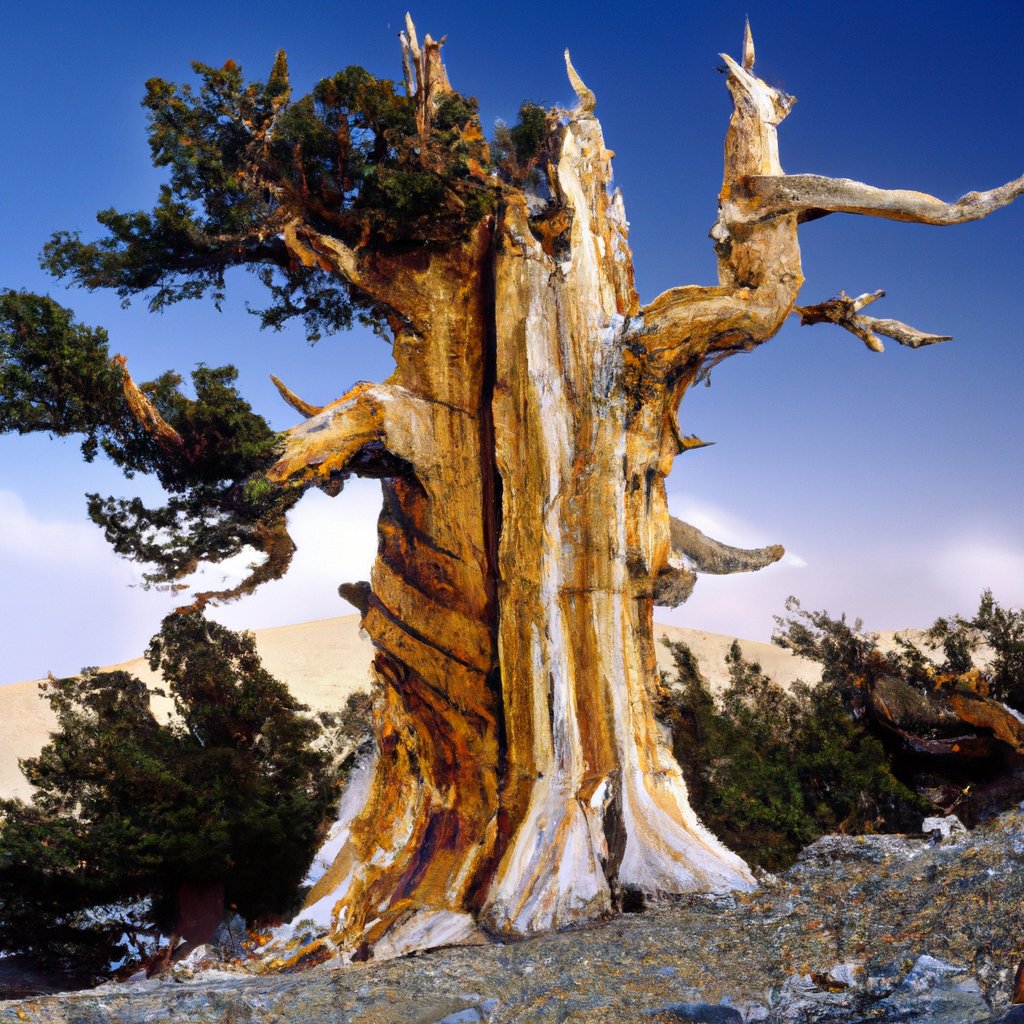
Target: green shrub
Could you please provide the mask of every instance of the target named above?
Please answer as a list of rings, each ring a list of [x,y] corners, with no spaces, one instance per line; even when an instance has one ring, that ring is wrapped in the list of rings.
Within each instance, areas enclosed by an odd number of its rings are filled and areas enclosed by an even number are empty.
[[[720,695],[712,695],[685,643],[670,644],[676,664],[676,680],[662,692],[658,714],[672,727],[674,751],[682,767],[695,810],[711,830],[752,864],[778,871],[792,863],[800,849],[825,833],[887,830],[904,827],[908,819],[919,819],[927,805],[894,776],[886,749],[863,721],[854,717],[837,682],[824,682],[815,688],[799,682],[788,691],[770,679],[756,662],[746,661],[735,641],[726,658],[731,682]]]
[[[973,667],[973,656],[983,644],[991,650],[991,659],[983,675],[987,683],[990,696],[1005,703],[1019,712],[1024,712],[1024,610],[1002,607],[994,598],[991,590],[986,589],[981,596],[977,613],[969,620],[957,615],[936,620],[927,634],[930,641],[942,645],[946,660],[939,670],[955,675],[966,673]]]

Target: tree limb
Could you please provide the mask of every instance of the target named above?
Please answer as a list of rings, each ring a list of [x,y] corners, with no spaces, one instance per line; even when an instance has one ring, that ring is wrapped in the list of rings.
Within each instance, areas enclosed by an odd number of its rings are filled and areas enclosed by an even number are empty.
[[[361,281],[355,250],[334,238],[316,231],[296,217],[282,225],[282,236],[287,252],[307,268],[316,267],[339,275],[352,284],[359,286]]]
[[[695,527],[670,516],[671,562],[655,576],[654,601],[659,606],[676,607],[686,601],[693,591],[699,573],[720,575],[759,570],[779,560],[784,554],[784,548],[778,544],[760,549],[742,549],[729,546],[708,537]]]
[[[780,544],[758,549],[742,549],[726,545],[707,536],[695,527],[675,517],[670,517],[670,532],[673,555],[688,562],[697,573],[721,575],[759,570],[781,559],[786,552]]]
[[[294,218],[282,225],[281,234],[287,252],[305,267],[315,267],[333,274],[347,282],[351,289],[360,293],[381,309],[403,322],[414,322],[422,311],[407,269],[399,267],[389,267],[386,257],[376,254],[371,258],[373,267],[369,270],[365,258],[361,261],[361,251],[348,245],[331,235],[318,231],[298,218]]]
[[[980,219],[1012,202],[1024,193],[1024,176],[988,191],[968,193],[949,204],[927,194],[909,190],[886,190],[849,179],[803,174],[791,175],[749,175],[738,184],[738,196],[750,200],[748,215],[750,220],[790,213],[839,212],[872,216],[900,221],[942,226],[960,224]]]
[[[831,322],[856,335],[873,351],[881,353],[885,350],[878,334],[891,338],[903,345],[914,349],[944,341],[952,340],[950,336],[943,336],[925,333],[898,320],[872,317],[858,313],[861,309],[885,295],[884,289],[851,298],[844,293],[816,305],[794,308],[794,312],[801,315],[801,325],[811,325],[824,322]]]
[[[752,177],[774,177],[782,175],[778,149],[777,128],[796,100],[763,81],[753,73],[754,47],[748,24],[744,36],[742,66],[724,53],[726,83],[733,100],[733,111],[726,135],[724,172],[717,220],[711,231],[717,253],[719,285],[710,287],[688,286],[670,289],[641,310],[643,329],[641,339],[650,362],[668,373],[685,363],[698,364],[710,353],[724,355],[751,350],[774,335],[788,316],[803,280],[797,236],[797,216],[759,219],[748,215],[747,204],[737,200],[737,188]]]
[[[796,224],[839,211],[915,223],[950,225],[981,219],[1024,194],[1024,176],[986,192],[970,192],[951,204],[916,191],[879,189],[853,180],[805,174],[787,175],[782,172],[775,129],[792,105],[793,99],[763,82],[753,74],[754,48],[748,25],[745,30],[742,65],[722,54],[734,108],[726,140],[725,171],[717,221],[711,232],[719,259],[719,287],[670,289],[640,311],[644,325],[636,335],[651,365],[670,372],[684,363],[710,365],[738,351],[748,351],[772,337],[794,305],[802,280]],[[834,300],[799,310],[807,324],[830,320],[859,336],[873,351],[882,351],[881,334],[913,348],[946,340],[895,320],[856,316],[846,295]]]
[[[112,358],[111,363],[121,371],[123,393],[130,412],[141,427],[165,448],[181,448],[184,443],[179,433],[165,421],[159,412],[142,391],[137,386],[126,368],[127,359],[119,353]]]
[[[388,448],[389,427],[400,417],[407,417],[404,389],[361,382],[342,397],[284,435],[284,454],[265,474],[271,482],[303,486],[320,485],[336,494],[346,477],[353,472],[369,476],[397,475],[406,453],[395,453]]]

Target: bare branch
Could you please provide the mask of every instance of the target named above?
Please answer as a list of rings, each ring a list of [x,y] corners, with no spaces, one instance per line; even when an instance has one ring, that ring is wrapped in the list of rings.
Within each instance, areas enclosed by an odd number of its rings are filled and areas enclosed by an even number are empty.
[[[749,175],[738,186],[739,195],[751,201],[747,212],[750,220],[790,213],[839,212],[873,216],[900,221],[944,226],[964,223],[980,219],[1012,202],[1024,193],[1024,176],[989,191],[968,193],[952,203],[946,203],[930,195],[916,191],[880,189],[854,180],[806,174],[792,175]]]
[[[304,401],[293,392],[276,376],[271,375],[270,379],[286,403],[306,417],[310,418],[324,411],[324,406],[314,406]]]
[[[773,337],[788,316],[803,281],[797,235],[797,216],[760,219],[750,215],[750,203],[742,198],[742,183],[753,177],[774,177],[782,175],[776,128],[795,103],[794,98],[764,82],[752,72],[753,42],[746,27],[742,65],[723,53],[727,86],[733,98],[733,111],[726,136],[724,173],[717,220],[711,231],[718,259],[718,287],[689,286],[671,289],[642,309],[644,344],[651,363],[670,370],[686,363],[696,364],[712,352],[719,356],[750,350]]]
[[[406,95],[410,98],[414,97],[416,93],[416,86],[413,73],[413,61],[410,41],[405,31],[401,31],[399,34],[402,50],[403,64],[403,72]]]
[[[763,568],[781,559],[786,552],[781,545],[774,545],[759,549],[741,549],[727,545],[708,537],[695,527],[675,517],[670,517],[671,542],[674,556],[687,561],[696,572],[719,575],[753,571]]]
[[[407,43],[412,60],[418,72],[421,55],[417,33],[410,13],[406,12],[405,19]],[[421,83],[418,81],[416,84],[418,88]]]
[[[145,431],[153,437],[165,448],[181,448],[184,443],[179,433],[165,421],[159,412],[142,391],[137,386],[126,368],[127,359],[119,353],[112,358],[111,363],[120,369],[122,376],[122,386],[125,399],[133,418],[140,424]]]
[[[332,495],[340,491],[345,479],[352,474],[377,478],[403,476],[410,472],[413,464],[425,460],[425,452],[432,451],[428,430],[430,404],[403,388],[394,385],[360,382],[342,397],[284,434],[284,453],[265,475],[273,483],[300,487],[319,486]]]
[[[676,607],[685,602],[692,593],[699,573],[720,575],[758,570],[779,560],[785,551],[779,544],[761,549],[740,549],[723,544],[708,537],[696,528],[674,517],[670,517],[671,561],[656,576],[654,582],[654,604],[665,607]]]
[[[801,325],[811,325],[824,322],[831,322],[854,334],[862,340],[870,350],[881,353],[885,347],[878,336],[880,334],[893,339],[903,345],[914,349],[940,342],[951,340],[951,336],[928,334],[897,320],[871,317],[858,313],[861,309],[885,295],[883,289],[851,298],[844,293],[816,305],[794,308],[794,312],[801,315]]]
[[[411,15],[407,12],[405,18],[405,31],[399,34],[403,52],[403,67],[407,94],[415,98],[417,128],[421,139],[425,140],[429,131],[434,109],[439,97],[452,91],[440,53],[446,37],[436,41],[427,33],[421,48]]]
[[[287,251],[305,267],[317,267],[337,274],[356,286],[362,286],[355,250],[331,236],[316,231],[297,218],[285,223],[282,228],[282,235]]]
[[[949,226],[983,218],[1024,194],[1024,177],[985,192],[971,192],[950,204],[920,192],[881,189],[847,179],[782,173],[775,129],[795,101],[753,75],[754,46],[747,23],[741,64],[722,54],[735,106],[726,139],[725,171],[717,221],[711,232],[719,259],[718,288],[685,287],[668,290],[642,309],[643,328],[638,337],[651,364],[671,370],[682,365],[700,363],[704,371],[735,352],[748,351],[772,337],[794,306],[802,281],[796,224],[838,211],[918,223]],[[913,348],[948,340],[945,336],[929,334],[898,321],[858,315],[845,295],[836,300],[799,310],[807,324],[829,319],[857,335],[874,351],[882,351],[881,335]]]
[[[285,437],[285,453],[267,473],[267,478],[276,483],[311,484],[330,481],[333,473],[336,477],[345,473],[354,457],[368,445],[382,442],[385,431],[383,404],[380,399],[388,389],[382,386],[359,383],[334,404],[288,431]]]

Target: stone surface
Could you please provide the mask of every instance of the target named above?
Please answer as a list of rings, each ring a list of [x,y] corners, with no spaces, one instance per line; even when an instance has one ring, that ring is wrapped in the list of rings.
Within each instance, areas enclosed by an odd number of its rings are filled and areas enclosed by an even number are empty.
[[[933,834],[940,838],[948,838],[952,835],[966,831],[964,824],[955,814],[943,816],[925,817],[922,823],[922,832],[926,834]]]
[[[404,959],[265,976],[200,969],[187,979],[164,978],[137,985],[107,985],[99,990],[0,1004],[0,1020],[85,1024],[167,1024],[353,1022],[360,1024],[461,1024],[465,1022],[571,1022],[591,1024],[658,1022],[805,1024],[913,1021],[946,1024],[1024,1020],[1024,1007],[1010,1005],[1015,970],[1024,953],[1024,812],[1015,810],[984,826],[934,843],[922,837],[826,837],[811,846],[788,873],[766,877],[757,891],[726,898],[678,897],[642,914],[626,914],[598,925],[507,944],[448,949]]]

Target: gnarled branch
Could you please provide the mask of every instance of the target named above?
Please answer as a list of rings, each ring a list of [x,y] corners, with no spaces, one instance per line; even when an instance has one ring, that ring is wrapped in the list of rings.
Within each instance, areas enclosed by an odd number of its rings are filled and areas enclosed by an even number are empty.
[[[755,571],[778,561],[785,553],[781,544],[758,549],[741,549],[727,545],[708,537],[696,527],[670,516],[671,562],[655,577],[654,600],[658,606],[676,607],[686,601],[693,591],[699,573],[719,575]]]
[[[699,363],[710,353],[725,355],[752,349],[772,337],[788,316],[803,281],[795,217],[754,220],[737,197],[738,188],[752,176],[774,177],[783,175],[778,152],[777,127],[795,103],[794,98],[764,82],[753,73],[754,49],[748,24],[745,29],[742,64],[723,54],[727,86],[733,99],[733,112],[726,136],[724,173],[717,220],[711,231],[718,259],[718,287],[685,286],[668,290],[640,311],[643,321],[641,340],[651,364],[669,371],[685,363]]]
[[[1024,195],[1024,176],[988,191],[970,192],[951,204],[917,191],[882,189],[848,179],[806,174],[784,175],[779,159],[775,128],[795,102],[753,75],[754,49],[748,23],[745,31],[742,66],[724,54],[727,83],[735,102],[726,143],[725,171],[717,221],[711,231],[719,258],[719,288],[672,288],[643,309],[641,338],[651,363],[671,369],[684,362],[709,359],[704,368],[738,351],[748,351],[772,337],[793,305],[802,280],[796,233],[797,223],[839,211],[922,224],[954,225],[982,218]],[[882,351],[881,334],[916,349],[948,338],[923,332],[896,320],[858,316],[850,304],[860,301],[844,296],[798,310],[807,324],[830,320],[857,335],[874,351]]]
[[[885,295],[884,289],[850,298],[843,292],[838,296],[812,306],[794,308],[794,312],[801,315],[801,325],[811,325],[824,322],[831,322],[851,332],[861,339],[870,350],[881,353],[885,349],[877,334],[892,338],[903,345],[914,349],[941,342],[951,340],[951,336],[928,334],[897,320],[872,317],[858,313],[861,309]]]
[[[964,223],[980,219],[1005,206],[1024,194],[1024,175],[989,191],[969,192],[950,204],[918,191],[882,189],[853,180],[806,174],[790,175],[749,175],[739,184],[738,194],[750,201],[747,216],[752,220],[783,214],[832,213],[839,212],[872,216],[899,221],[944,226]]]
[[[386,386],[361,382],[340,399],[286,433],[284,454],[266,473],[271,482],[306,485],[318,483],[332,485],[338,490],[351,469],[352,460],[370,447],[384,458],[386,431],[386,407],[392,399],[391,389]]]
[[[362,286],[362,278],[359,271],[355,250],[333,237],[316,231],[298,219],[293,219],[282,225],[282,236],[287,252],[307,268],[316,267],[336,274],[357,287]]]
[[[674,517],[670,517],[670,532],[673,554],[687,562],[696,572],[719,575],[759,570],[781,559],[786,552],[780,544],[758,549],[742,549],[730,546],[710,538],[697,528]]]

